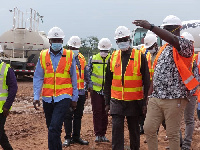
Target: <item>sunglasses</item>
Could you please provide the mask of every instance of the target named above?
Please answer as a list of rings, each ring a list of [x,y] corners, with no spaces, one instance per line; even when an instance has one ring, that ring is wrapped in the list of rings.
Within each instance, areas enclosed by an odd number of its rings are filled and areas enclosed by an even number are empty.
[[[128,37],[124,37],[126,38],[120,38],[116,40],[117,43],[122,42],[126,42],[130,40],[130,38]]]

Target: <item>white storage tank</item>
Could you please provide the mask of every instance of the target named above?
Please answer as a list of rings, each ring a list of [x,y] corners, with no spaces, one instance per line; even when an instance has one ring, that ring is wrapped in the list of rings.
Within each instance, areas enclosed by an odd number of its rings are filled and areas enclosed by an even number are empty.
[[[200,31],[200,20],[191,20],[187,21],[183,21],[182,24],[181,34],[184,32],[188,32],[193,35],[195,41],[194,43],[194,47],[195,51],[200,51],[200,35],[199,37]]]

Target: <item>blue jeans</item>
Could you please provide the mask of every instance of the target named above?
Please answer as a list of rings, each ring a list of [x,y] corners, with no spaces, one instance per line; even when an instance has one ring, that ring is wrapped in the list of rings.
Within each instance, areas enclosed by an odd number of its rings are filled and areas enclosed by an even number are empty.
[[[52,103],[48,103],[43,101],[43,107],[46,119],[46,123],[48,130],[48,146],[49,150],[62,150],[62,144],[60,136],[61,136],[62,128],[62,127],[66,113],[70,106],[71,100],[72,99],[66,98],[58,102],[54,103],[53,99],[52,98]]]

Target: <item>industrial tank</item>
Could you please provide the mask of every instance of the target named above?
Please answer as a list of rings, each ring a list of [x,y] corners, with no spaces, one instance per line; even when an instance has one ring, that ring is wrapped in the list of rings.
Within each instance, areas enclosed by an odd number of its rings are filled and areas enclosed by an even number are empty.
[[[49,42],[44,33],[42,32],[31,31],[27,29],[23,28],[15,28],[17,29],[12,29],[4,33],[0,37],[0,44],[6,57],[11,59],[12,60],[27,62],[30,57],[34,58],[38,58],[39,55],[41,50],[49,48]],[[37,61],[37,59],[31,59],[33,60],[29,60],[29,62],[36,63]]]
[[[188,32],[193,35],[195,43],[194,41],[194,50],[196,51],[200,51],[200,35],[199,37],[200,31],[200,20],[190,20],[188,21],[183,21],[182,23],[181,34],[184,32]]]

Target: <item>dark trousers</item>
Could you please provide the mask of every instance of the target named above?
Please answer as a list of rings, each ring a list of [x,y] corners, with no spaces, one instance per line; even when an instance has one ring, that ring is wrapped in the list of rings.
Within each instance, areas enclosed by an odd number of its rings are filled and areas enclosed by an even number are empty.
[[[4,126],[6,121],[6,117],[2,114],[4,113],[0,113],[0,144],[4,150],[13,150],[13,149],[10,144],[8,140],[8,138],[6,134],[5,133]]]
[[[93,94],[91,95],[91,99],[93,114],[93,120],[95,136],[104,136],[106,134],[108,122],[108,116],[105,111],[105,100],[103,95],[96,93],[98,92],[93,91]]]
[[[66,98],[58,102],[54,103],[52,99],[52,103],[48,103],[43,101],[43,107],[46,119],[46,122],[48,130],[48,146],[49,150],[62,150],[62,146],[61,137],[60,139],[62,127],[66,113],[70,106],[71,100],[72,99]]]
[[[73,111],[69,109],[68,110],[65,116],[64,124],[66,136],[65,135],[65,139],[69,139],[71,138],[71,134],[72,134],[72,138],[75,139],[79,139],[80,137],[81,125],[81,121],[83,114],[84,106],[86,99],[85,95],[79,95],[79,96],[76,109]],[[73,134],[72,131],[72,120],[73,122]]]
[[[200,119],[200,111],[197,107],[197,114],[199,121]]]
[[[112,150],[124,150],[124,122],[125,116],[121,115],[112,115]],[[130,146],[131,150],[139,150],[140,146],[140,138],[139,121],[139,117],[137,116],[126,116],[127,121],[128,125],[129,134],[130,142]]]

